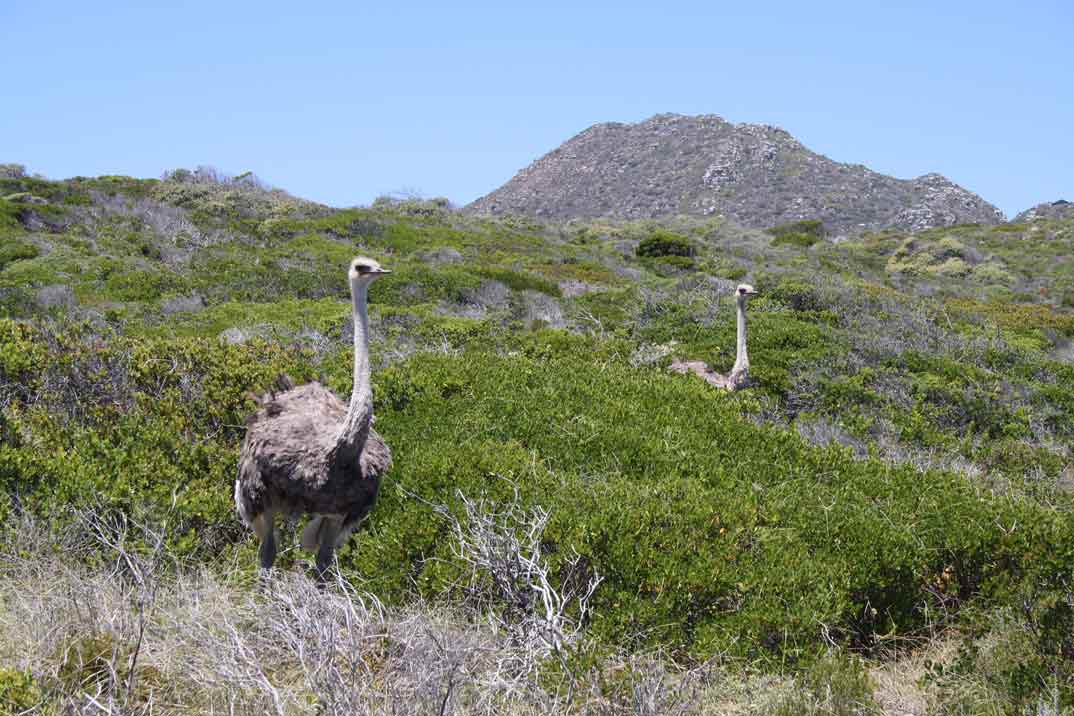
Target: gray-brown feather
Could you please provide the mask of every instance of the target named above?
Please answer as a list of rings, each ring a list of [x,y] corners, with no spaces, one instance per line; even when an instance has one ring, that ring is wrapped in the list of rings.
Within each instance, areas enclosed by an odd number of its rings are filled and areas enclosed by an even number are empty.
[[[338,515],[343,521],[344,535],[361,521],[375,503],[381,477],[391,466],[391,452],[381,437],[372,428],[360,455],[342,454],[336,450],[335,440],[347,411],[347,405],[321,384],[315,382],[262,398],[260,408],[250,417],[239,460],[236,499],[239,513],[244,522],[251,527],[256,516],[267,511],[289,514]]]
[[[714,387],[725,390],[734,391],[747,386],[749,381],[748,373],[744,371],[734,371],[726,376],[713,371],[704,361],[685,361],[677,360],[668,366],[670,371],[684,374],[690,372],[698,376]]]

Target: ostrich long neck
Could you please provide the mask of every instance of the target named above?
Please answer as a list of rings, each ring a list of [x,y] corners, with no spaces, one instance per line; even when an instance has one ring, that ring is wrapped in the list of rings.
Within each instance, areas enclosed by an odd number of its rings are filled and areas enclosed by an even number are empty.
[[[368,320],[366,304],[367,296],[367,282],[354,280],[351,285],[353,307],[354,341],[354,360],[352,393],[348,410],[336,442],[340,451],[352,454],[360,454],[368,436],[373,409],[369,355]]]
[[[749,361],[747,353],[746,336],[747,331],[746,322],[745,300],[739,300],[737,307],[737,336],[736,359],[732,372],[735,373],[748,371],[749,367]]]

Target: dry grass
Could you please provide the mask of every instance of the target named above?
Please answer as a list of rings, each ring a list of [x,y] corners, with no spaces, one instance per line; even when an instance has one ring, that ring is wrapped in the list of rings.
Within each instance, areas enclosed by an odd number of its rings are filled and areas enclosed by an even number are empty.
[[[638,656],[606,663],[602,675],[574,673],[532,642],[520,641],[516,630],[506,630],[499,619],[418,604],[402,610],[386,610],[372,595],[355,592],[343,579],[323,590],[300,574],[276,574],[259,587],[242,586],[241,574],[222,574],[203,569],[174,570],[157,550],[133,547],[146,535],[140,527],[113,523],[93,527],[93,540],[61,541],[29,522],[20,526],[21,550],[6,543],[0,563],[0,665],[33,674],[46,696],[29,713],[116,714],[229,713],[233,714],[558,713],[693,713],[699,673],[674,670],[660,658]],[[94,568],[83,562],[94,561],[93,542],[102,558]]]
[[[869,671],[875,685],[875,698],[887,716],[926,716],[940,695],[922,685],[931,664],[952,662],[956,657],[958,641],[948,638],[936,638],[926,642],[919,648],[907,653],[899,654]]]
[[[626,654],[591,644],[548,600],[578,599],[586,594],[551,594],[530,538],[542,517],[491,510],[471,501],[469,523],[457,524],[459,548],[473,550],[477,570],[512,552],[510,541],[474,546],[473,542],[518,530],[521,572],[503,592],[513,599],[536,586],[536,611],[508,615],[490,597],[455,606],[416,603],[404,608],[385,608],[373,595],[357,591],[341,577],[324,589],[297,573],[277,573],[258,585],[249,570],[185,567],[170,560],[164,552],[161,532],[130,520],[82,514],[72,527],[56,532],[26,519],[5,532],[0,542],[0,668],[32,674],[42,697],[20,714],[451,714],[720,715],[875,713],[875,707],[838,708],[837,685],[793,678],[756,673],[746,665],[719,660],[686,668],[658,653]],[[918,684],[928,661],[950,656],[943,645],[872,668],[876,702],[888,714],[924,714],[929,702]],[[555,634],[535,629],[548,614]],[[0,714],[5,707],[0,683]]]

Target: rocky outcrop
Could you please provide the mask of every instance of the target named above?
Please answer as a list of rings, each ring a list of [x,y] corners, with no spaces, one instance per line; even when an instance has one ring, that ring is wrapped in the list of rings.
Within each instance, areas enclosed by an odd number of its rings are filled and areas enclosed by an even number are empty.
[[[839,163],[809,150],[787,132],[771,125],[732,124],[714,115],[690,116],[663,114],[637,124],[596,124],[530,165],[503,186],[465,208],[481,214],[519,214],[551,219],[604,216],[625,219],[649,218],[674,214],[723,215],[742,225],[763,228],[803,219],[820,219],[835,233],[891,227],[913,230],[964,223],[1001,223],[1005,218],[998,209],[971,192],[935,173],[907,181],[876,173],[863,166]]]
[[[1074,219],[1074,203],[1064,200],[1058,200],[1058,201],[1040,204],[1029,209],[1019,214],[1015,217],[1014,221],[1018,223],[1030,222],[1035,220],[1044,219]]]

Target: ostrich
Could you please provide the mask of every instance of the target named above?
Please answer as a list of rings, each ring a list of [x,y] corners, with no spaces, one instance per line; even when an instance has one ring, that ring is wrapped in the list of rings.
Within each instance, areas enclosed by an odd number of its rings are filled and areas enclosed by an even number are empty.
[[[372,427],[373,413],[368,340],[367,291],[372,281],[389,272],[372,259],[356,258],[351,262],[348,275],[353,304],[354,342],[353,387],[349,407],[328,389],[316,382],[294,387],[288,378],[281,381],[279,393],[269,393],[259,399],[259,409],[247,420],[247,430],[240,454],[234,497],[240,518],[260,538],[260,568],[271,569],[276,555],[274,524],[276,514],[308,514],[313,517],[300,538],[303,549],[316,550],[316,575],[323,581],[335,550],[366,517],[376,500],[381,477],[391,465],[391,451]]]
[[[670,370],[680,373],[693,372],[715,387],[732,391],[745,387],[749,382],[749,361],[747,353],[747,335],[746,306],[748,299],[758,293],[751,285],[741,284],[736,289],[735,295],[737,306],[737,335],[736,360],[730,373],[726,376],[712,371],[703,361],[675,361],[669,366]]]

